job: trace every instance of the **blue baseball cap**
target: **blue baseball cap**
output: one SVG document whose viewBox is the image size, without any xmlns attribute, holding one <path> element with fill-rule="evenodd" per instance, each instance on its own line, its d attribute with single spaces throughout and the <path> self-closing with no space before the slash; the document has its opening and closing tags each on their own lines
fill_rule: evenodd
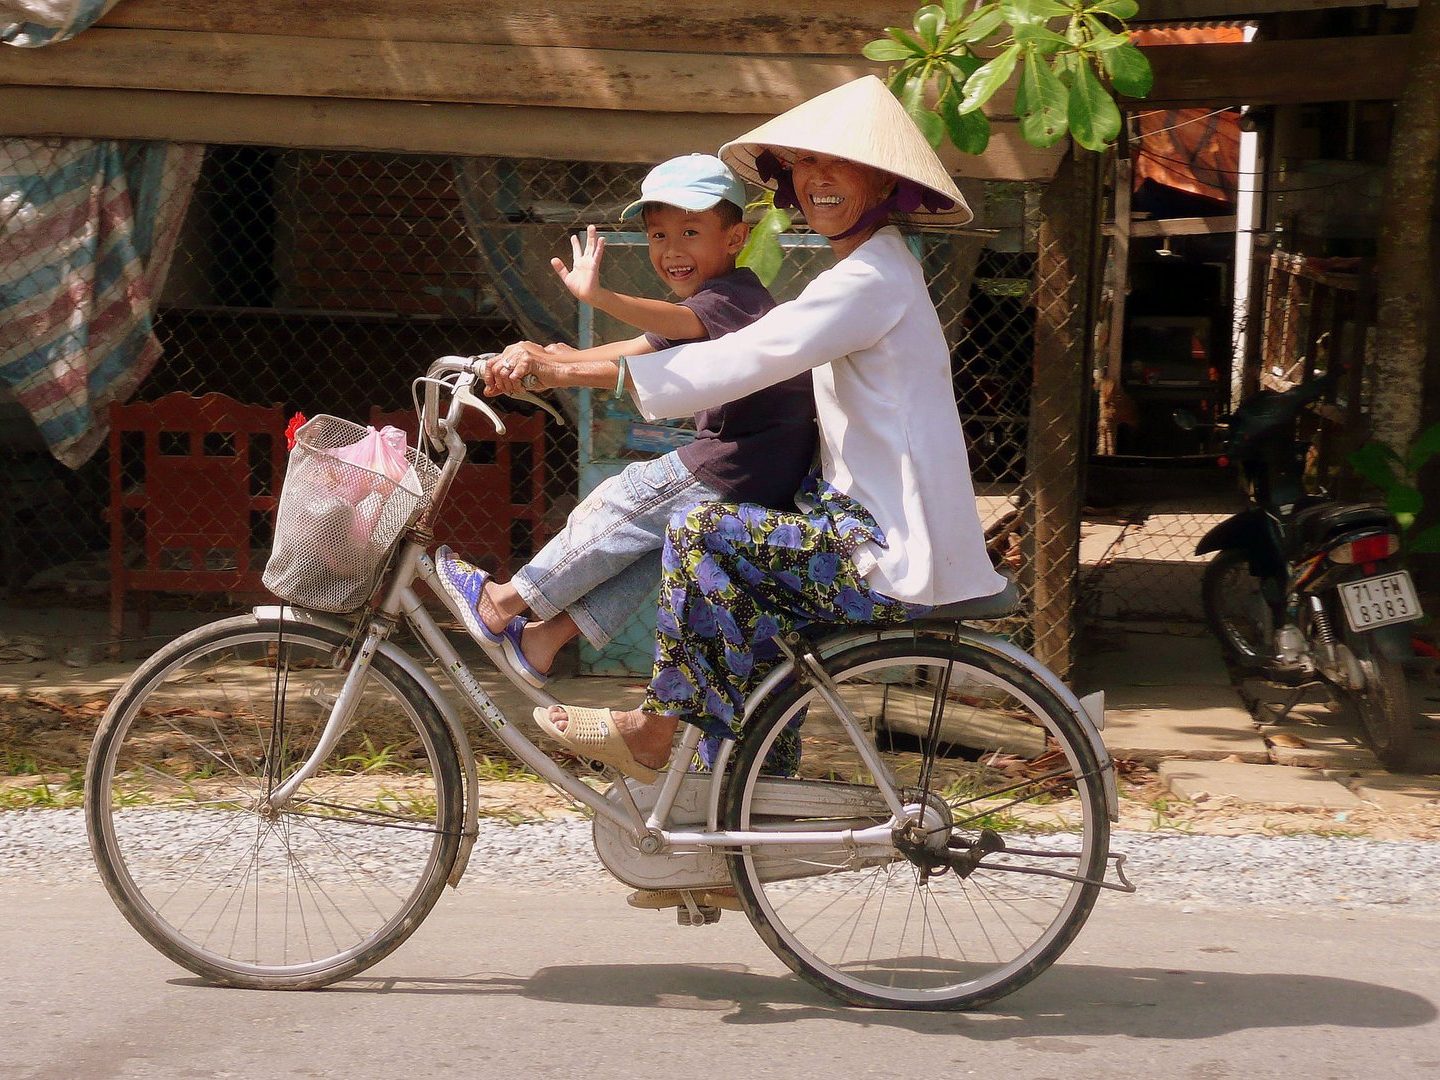
<svg viewBox="0 0 1440 1080">
<path fill-rule="evenodd" d="M 636 217 L 646 203 L 659 203 L 690 211 L 704 211 L 712 208 L 723 200 L 731 202 L 744 212 L 747 202 L 744 184 L 727 165 L 716 156 L 696 153 L 673 158 L 654 167 L 642 181 L 640 198 L 625 207 L 620 216 L 621 221 Z"/>
</svg>

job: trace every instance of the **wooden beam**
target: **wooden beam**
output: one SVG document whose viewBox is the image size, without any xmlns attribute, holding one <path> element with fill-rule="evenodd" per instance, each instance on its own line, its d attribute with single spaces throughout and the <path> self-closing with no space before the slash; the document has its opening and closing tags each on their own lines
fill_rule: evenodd
<svg viewBox="0 0 1440 1080">
<path fill-rule="evenodd" d="M 301 6 L 290 0 L 248 0 L 244 3 L 215 3 L 211 0 L 123 0 L 100 20 L 97 27 L 191 31 L 224 34 L 279 35 L 376 41 L 408 41 L 715 53 L 719 52 L 858 55 L 863 44 L 880 36 L 883 26 L 909 26 L 917 4 L 909 0 L 808 0 L 802 13 L 793 0 L 747 0 L 743 5 L 701 0 L 568 0 L 563 4 L 539 4 L 531 0 L 419 0 L 312 0 Z"/>
<path fill-rule="evenodd" d="M 413 100 L 649 111 L 773 114 L 851 79 L 885 69 L 860 58 L 745 56 L 510 46 L 475 47 L 463 44 L 393 41 L 381 45 L 361 40 L 132 30 L 91 30 L 70 41 L 40 49 L 7 48 L 0 52 L 0 83 L 39 86 L 80 86 L 288 96 Z"/>
<path fill-rule="evenodd" d="M 1143 50 L 1155 73 L 1153 93 L 1144 100 L 1128 100 L 1125 107 L 1135 110 L 1162 107 L 1223 107 L 1233 105 L 1265 105 L 1336 101 L 1387 100 L 1397 98 L 1406 80 L 1408 39 L 1405 35 L 1251 42 L 1246 44 L 1151 46 Z"/>
<path fill-rule="evenodd" d="M 1236 232 L 1236 217 L 1232 215 L 1216 215 L 1218 216 L 1158 219 L 1137 218 L 1126 223 L 1125 230 L 1127 237 L 1146 238 L 1228 233 Z M 1120 236 L 1120 218 L 1117 222 L 1102 224 L 1104 234 Z"/>
<path fill-rule="evenodd" d="M 1138 26 L 1169 22 L 1183 22 L 1250 17 L 1279 13 L 1306 12 L 1340 8 L 1385 7 L 1412 7 L 1417 0 L 1146 0 L 1139 15 L 1132 23 Z"/>
<path fill-rule="evenodd" d="M 5 110 L 0 113 L 0 135 L 152 139 L 304 148 L 649 163 L 689 151 L 713 152 L 724 142 L 768 119 L 768 115 L 631 112 L 627 111 L 187 93 L 165 91 L 4 87 Z M 942 156 L 956 175 L 975 179 L 1045 181 L 1053 175 L 1064 147 L 1036 150 L 1021 139 L 1014 120 L 996 120 L 990 149 L 980 158 L 947 151 Z"/>
</svg>

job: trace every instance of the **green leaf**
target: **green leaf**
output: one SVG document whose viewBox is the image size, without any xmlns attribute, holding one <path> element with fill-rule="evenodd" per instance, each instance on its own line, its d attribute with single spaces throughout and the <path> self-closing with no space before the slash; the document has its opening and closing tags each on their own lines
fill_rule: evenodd
<svg viewBox="0 0 1440 1080">
<path fill-rule="evenodd" d="M 784 256 L 779 240 L 780 234 L 789 230 L 793 221 L 788 211 L 777 208 L 772 205 L 751 229 L 749 238 L 736 260 L 737 265 L 749 267 L 766 287 L 774 281 L 782 265 Z"/>
<path fill-rule="evenodd" d="M 1116 92 L 1133 98 L 1145 98 L 1153 87 L 1153 74 L 1150 63 L 1141 50 L 1132 43 L 1127 43 L 1100 53 L 1100 59 L 1113 87 Z"/>
<path fill-rule="evenodd" d="M 1097 151 L 1105 149 L 1119 134 L 1122 121 L 1120 111 L 1107 90 L 1103 87 L 1090 64 L 1081 63 L 1069 88 L 1069 103 L 1068 112 L 1070 131 L 1076 142 L 1086 149 Z"/>
<path fill-rule="evenodd" d="M 939 100 L 939 113 L 951 142 L 964 153 L 979 155 L 987 148 L 991 133 L 990 122 L 983 112 L 978 109 L 968 113 L 960 113 L 956 97 L 945 95 Z"/>
<path fill-rule="evenodd" d="M 902 105 L 933 148 L 938 148 L 945 136 L 943 121 L 926 105 L 925 96 L 926 78 L 922 76 L 915 76 L 908 81 L 900 97 Z"/>
<path fill-rule="evenodd" d="M 970 76 L 984 64 L 983 59 L 965 53 L 964 55 L 948 55 L 942 58 L 944 63 L 952 70 L 952 76 L 958 84 L 963 85 Z"/>
<path fill-rule="evenodd" d="M 1076 72 L 1086 63 L 1086 59 L 1077 51 L 1066 51 L 1056 54 L 1052 61 L 1054 69 L 1062 82 L 1067 88 L 1074 84 Z"/>
<path fill-rule="evenodd" d="M 1073 8 L 1056 0 L 1003 0 L 1001 7 L 1004 12 L 1006 20 L 1014 27 L 1029 24 L 1043 23 L 1053 18 L 1063 17 L 1072 14 Z"/>
<path fill-rule="evenodd" d="M 1022 137 L 1031 145 L 1042 148 L 1052 146 L 1064 136 L 1068 128 L 1068 99 L 1067 90 L 1047 61 L 1034 50 L 1029 50 L 1025 58 L 1017 90 L 1016 112 L 1019 117 Z"/>
<path fill-rule="evenodd" d="M 1128 33 L 1114 33 L 1094 16 L 1086 15 L 1084 19 L 1085 28 L 1089 31 L 1088 39 L 1082 43 L 1082 48 L 1092 52 L 1101 52 L 1128 44 L 1130 39 Z"/>
<path fill-rule="evenodd" d="M 1415 440 L 1410 447 L 1406 457 L 1406 463 L 1410 472 L 1416 472 L 1433 457 L 1440 452 L 1440 424 L 1435 424 L 1423 431 Z"/>
<path fill-rule="evenodd" d="M 1069 47 L 1070 43 L 1067 38 L 1043 26 L 1037 25 L 1016 27 L 1014 37 L 1017 42 L 1027 45 L 1034 45 L 1042 48 L 1046 54 L 1058 48 Z"/>
<path fill-rule="evenodd" d="M 1408 551 L 1416 553 L 1440 553 L 1440 525 L 1432 525 L 1422 530 L 1414 536 L 1407 539 L 1406 547 Z"/>
<path fill-rule="evenodd" d="M 1347 460 L 1353 469 L 1362 477 L 1377 487 L 1387 492 L 1401 482 L 1396 473 L 1395 466 L 1397 458 L 1393 450 L 1376 440 L 1364 444 L 1349 454 Z"/>
<path fill-rule="evenodd" d="M 1423 507 L 1423 497 L 1419 490 L 1407 484 L 1396 484 L 1386 492 L 1386 504 L 1388 509 L 1397 516 L 1418 514 Z"/>
<path fill-rule="evenodd" d="M 1101 13 L 1110 15 L 1121 20 L 1129 20 L 1135 17 L 1139 10 L 1139 6 L 1136 0 L 1100 0 L 1100 2 L 1088 6 L 1084 9 L 1086 13 Z"/>
<path fill-rule="evenodd" d="M 912 56 L 921 57 L 928 55 L 929 50 L 909 33 L 901 28 L 893 27 L 888 27 L 883 30 L 889 38 L 907 49 Z"/>
<path fill-rule="evenodd" d="M 952 22 L 957 22 L 963 19 L 968 0 L 943 0 L 942 5 L 947 21 Z"/>
<path fill-rule="evenodd" d="M 976 10 L 964 24 L 958 36 L 959 40 L 969 43 L 982 41 L 991 36 L 1006 20 L 1004 12 L 997 3 Z"/>
<path fill-rule="evenodd" d="M 945 22 L 945 12 L 939 5 L 931 4 L 920 8 L 914 15 L 914 27 L 919 40 L 927 46 L 927 51 L 933 52 L 939 44 L 940 32 Z"/>
<path fill-rule="evenodd" d="M 889 38 L 881 38 L 867 43 L 862 49 L 862 55 L 871 60 L 881 62 L 893 62 L 907 59 L 914 55 L 909 48 Z"/>
<path fill-rule="evenodd" d="M 978 69 L 964 84 L 964 96 L 958 107 L 962 114 L 977 110 L 1011 77 L 1020 53 L 1020 45 L 1011 45 Z"/>
</svg>

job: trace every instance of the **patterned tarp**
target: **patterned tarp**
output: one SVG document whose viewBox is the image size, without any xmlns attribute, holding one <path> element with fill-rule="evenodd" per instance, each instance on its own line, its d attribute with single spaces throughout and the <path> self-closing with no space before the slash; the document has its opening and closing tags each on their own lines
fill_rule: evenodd
<svg viewBox="0 0 1440 1080">
<path fill-rule="evenodd" d="M 0 0 L 0 42 L 23 47 L 39 47 L 68 40 L 89 27 L 109 10 L 118 0 Z"/>
<path fill-rule="evenodd" d="M 152 331 L 153 299 L 159 294 L 203 156 L 204 146 L 77 139 L 50 141 L 5 137 L 0 140 L 0 382 L 27 409 L 55 457 L 73 469 L 84 463 L 107 436 L 107 404 L 129 397 L 159 359 L 160 347 Z"/>
</svg>

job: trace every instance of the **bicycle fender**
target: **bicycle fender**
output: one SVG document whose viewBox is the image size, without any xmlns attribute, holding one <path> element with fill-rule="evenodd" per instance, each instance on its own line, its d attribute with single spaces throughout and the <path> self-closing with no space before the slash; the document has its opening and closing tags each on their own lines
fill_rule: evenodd
<svg viewBox="0 0 1440 1080">
<path fill-rule="evenodd" d="M 455 862 L 447 881 L 452 888 L 457 886 L 465 870 L 478 835 L 478 777 L 474 755 L 459 712 L 451 699 L 412 656 L 387 639 L 381 642 L 377 651 L 392 661 L 418 683 L 438 709 L 456 747 L 464 774 L 466 809 L 463 828 Z M 350 623 L 334 616 L 288 606 L 272 605 L 252 608 L 256 619 L 274 619 L 323 627 L 348 636 L 354 627 Z"/>
<path fill-rule="evenodd" d="M 973 646 L 1008 660 L 1041 682 L 1076 719 L 1097 758 L 1109 818 L 1114 823 L 1119 821 L 1118 792 L 1114 763 L 1101 735 L 1104 724 L 1104 692 L 1094 692 L 1081 700 L 1052 672 L 1032 656 L 1005 639 L 962 625 L 956 635 Z M 897 628 L 889 631 L 856 632 L 828 638 L 821 643 L 820 659 L 824 660 L 837 652 L 873 641 L 914 635 L 914 629 Z M 793 663 L 787 659 L 768 674 L 751 694 L 746 703 L 744 721 L 748 722 L 759 703 L 763 701 L 786 679 L 793 677 Z M 711 829 L 717 828 L 721 791 L 733 739 L 723 747 L 712 776 L 709 811 Z"/>
</svg>

